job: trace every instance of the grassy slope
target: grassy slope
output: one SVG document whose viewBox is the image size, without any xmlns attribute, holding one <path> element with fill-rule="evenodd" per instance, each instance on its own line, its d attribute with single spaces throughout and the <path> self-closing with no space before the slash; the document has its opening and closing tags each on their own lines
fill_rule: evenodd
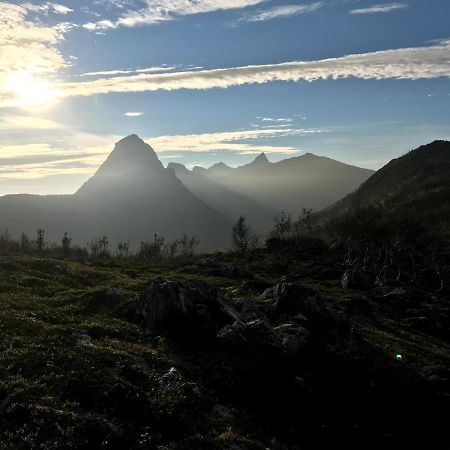
<svg viewBox="0 0 450 450">
<path fill-rule="evenodd" d="M 255 301 L 260 291 L 240 291 L 240 281 L 204 275 L 201 270 L 187 268 L 117 265 L 109 264 L 85 265 L 73 262 L 4 256 L 0 261 L 0 448 L 36 448 L 51 449 L 74 448 L 109 448 L 108 440 L 124 448 L 131 448 L 130 442 L 140 441 L 144 449 L 164 443 L 169 448 L 286 448 L 236 404 L 221 401 L 207 385 L 208 374 L 202 373 L 201 363 L 179 353 L 167 342 L 156 338 L 147 331 L 122 319 L 109 306 L 93 304 L 90 296 L 101 287 L 116 287 L 131 297 L 140 292 L 155 278 L 199 278 Z M 299 260 L 273 255 L 261 254 L 252 258 L 256 276 L 274 281 L 287 271 L 300 273 L 306 283 L 318 289 L 330 305 L 352 317 L 364 338 L 379 352 L 382 364 L 393 365 L 396 353 L 403 354 L 402 367 L 414 376 L 420 374 L 427 367 L 439 364 L 450 367 L 450 349 L 447 343 L 437 338 L 405 328 L 396 316 L 366 315 L 361 307 L 367 299 L 362 292 L 341 291 L 337 277 L 318 282 L 317 275 L 322 268 L 315 258 Z M 161 386 L 160 379 L 172 367 L 176 367 L 200 387 L 201 395 L 192 395 L 190 384 L 171 390 Z M 223 259 L 233 261 L 233 256 L 221 255 Z M 329 260 L 327 269 L 333 269 L 333 261 Z"/>
<path fill-rule="evenodd" d="M 356 191 L 322 212 L 320 216 L 325 219 L 351 211 L 358 207 L 364 207 L 371 205 L 385 207 L 389 210 L 405 213 L 412 213 L 432 224 L 450 224 L 450 185 L 449 181 L 450 165 L 450 141 L 436 141 L 420 147 L 399 158 L 393 160 L 373 175 Z"/>
</svg>

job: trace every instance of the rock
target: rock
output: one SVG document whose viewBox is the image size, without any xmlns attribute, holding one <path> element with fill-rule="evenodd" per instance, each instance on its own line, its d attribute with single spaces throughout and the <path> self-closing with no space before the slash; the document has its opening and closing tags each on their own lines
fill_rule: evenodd
<svg viewBox="0 0 450 450">
<path fill-rule="evenodd" d="M 347 269 L 344 273 L 341 279 L 341 285 L 343 289 L 366 289 L 373 284 L 373 283 L 368 274 L 364 273 L 362 270 L 357 270 Z"/>
<path fill-rule="evenodd" d="M 252 279 L 254 280 L 249 280 L 244 282 L 241 284 L 241 288 L 243 291 L 247 291 L 252 290 L 261 292 L 267 290 L 271 285 L 271 283 L 267 281 L 259 279 Z"/>
<path fill-rule="evenodd" d="M 233 279 L 252 278 L 253 276 L 247 269 L 239 266 L 228 265 L 230 266 L 223 266 L 212 270 L 211 273 L 217 276 Z"/>
<path fill-rule="evenodd" d="M 215 258 L 209 257 L 205 258 L 203 258 L 198 261 L 197 264 L 197 265 L 201 267 L 212 268 L 216 268 L 220 267 L 220 264 Z"/>
<path fill-rule="evenodd" d="M 308 349 L 310 345 L 311 331 L 307 328 L 296 325 L 296 324 L 289 323 L 278 326 L 274 329 L 282 335 L 282 341 L 283 349 L 286 354 L 290 356 L 295 356 L 301 353 L 305 353 Z"/>
<path fill-rule="evenodd" d="M 265 309 L 262 305 L 249 300 L 243 299 L 232 299 L 231 301 L 232 305 L 236 310 L 239 314 L 240 320 L 244 322 L 248 322 L 259 319 L 259 320 L 268 321 L 266 314 Z"/>
<path fill-rule="evenodd" d="M 333 318 L 323 301 L 313 290 L 303 285 L 299 282 L 283 282 L 274 286 L 273 291 L 273 298 L 275 309 L 278 314 L 288 315 L 292 316 L 299 315 L 299 320 L 304 321 L 305 317 L 310 322 L 324 325 L 329 324 L 334 322 Z"/>
<path fill-rule="evenodd" d="M 164 334 L 194 338 L 207 335 L 214 336 L 218 330 L 227 324 L 240 320 L 240 315 L 233 307 L 231 303 L 225 299 L 217 289 L 201 281 L 191 280 L 193 281 L 155 281 L 133 302 L 128 307 L 128 312 L 132 319 Z"/>
<path fill-rule="evenodd" d="M 81 329 L 75 328 L 71 330 L 71 333 L 72 337 L 76 339 L 77 343 L 82 344 L 87 344 L 91 342 L 91 337 L 89 334 L 88 330 L 84 329 Z"/>
<path fill-rule="evenodd" d="M 114 288 L 108 287 L 97 291 L 92 294 L 89 299 L 89 304 L 90 308 L 97 312 L 104 311 L 108 311 L 112 312 L 120 310 L 125 304 L 129 302 L 129 298 L 120 291 Z"/>
<path fill-rule="evenodd" d="M 283 349 L 283 340 L 281 334 L 272 328 L 268 322 L 259 319 L 244 323 L 238 320 L 231 325 L 227 325 L 217 333 L 217 340 L 226 348 L 241 353 L 247 353 L 253 356 L 258 356 L 263 354 L 267 356 L 274 353 L 281 353 Z"/>
</svg>

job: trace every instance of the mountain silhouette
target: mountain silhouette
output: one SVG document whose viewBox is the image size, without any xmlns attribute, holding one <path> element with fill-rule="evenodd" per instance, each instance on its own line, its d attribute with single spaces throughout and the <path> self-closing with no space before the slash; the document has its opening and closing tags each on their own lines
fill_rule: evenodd
<svg viewBox="0 0 450 450">
<path fill-rule="evenodd" d="M 197 170 L 196 173 L 201 173 L 229 190 L 240 194 L 269 210 L 279 212 L 283 211 L 296 216 L 305 208 L 319 210 L 331 205 L 356 189 L 374 173 L 374 171 L 353 166 L 339 162 L 329 158 L 317 156 L 309 153 L 304 155 L 283 160 L 276 163 L 270 163 L 263 152 L 251 163 L 234 169 L 224 165 L 217 165 L 202 171 Z"/>
<path fill-rule="evenodd" d="M 450 222 L 450 141 L 438 140 L 409 152 L 405 155 L 391 161 L 367 180 L 357 190 L 319 214 L 320 220 L 326 220 L 369 206 L 381 206 L 392 212 L 406 213 L 411 214 L 422 222 L 427 222 L 431 225 L 446 224 Z"/>
<path fill-rule="evenodd" d="M 256 201 L 217 182 L 213 178 L 206 175 L 205 170 L 195 170 L 189 171 L 184 165 L 175 163 L 169 163 L 168 168 L 174 170 L 177 177 L 192 193 L 211 208 L 221 213 L 234 223 L 239 216 L 244 215 L 251 226 L 254 232 L 265 233 L 271 228 L 276 209 L 272 210 L 260 204 Z"/>
<path fill-rule="evenodd" d="M 84 245 L 87 241 L 104 234 L 108 235 L 113 245 L 120 241 L 129 241 L 134 248 L 143 240 L 152 240 L 155 233 L 170 239 L 180 238 L 183 233 L 195 236 L 201 243 L 204 249 L 228 244 L 231 224 L 224 216 L 210 208 L 193 194 L 181 183 L 172 170 L 166 170 L 151 147 L 134 134 L 118 142 L 114 149 L 97 171 L 74 195 L 58 196 L 11 195 L 0 198 L 0 226 L 18 232 L 34 233 L 38 227 L 46 229 L 48 241 L 55 241 L 60 239 L 64 231 L 68 231 L 77 243 Z"/>
<path fill-rule="evenodd" d="M 128 241 L 133 249 L 142 241 L 151 240 L 155 233 L 170 239 L 180 238 L 183 233 L 196 237 L 201 243 L 202 250 L 230 245 L 230 231 L 232 225 L 240 215 L 246 216 L 254 231 L 265 234 L 272 228 L 274 215 L 282 211 L 298 214 L 303 207 L 318 209 L 329 205 L 355 189 L 373 173 L 370 171 L 309 154 L 271 164 L 263 152 L 248 164 L 234 169 L 221 162 L 208 169 L 198 167 L 190 171 L 180 164 L 170 164 L 166 170 L 152 147 L 134 134 L 117 142 L 113 150 L 91 178 L 74 195 L 49 196 L 27 195 L 11 195 L 0 197 L 0 228 L 7 228 L 16 235 L 23 232 L 33 236 L 38 228 L 45 229 L 48 242 L 58 242 L 66 230 L 79 246 L 101 235 L 109 236 L 112 247 L 121 241 Z"/>
</svg>

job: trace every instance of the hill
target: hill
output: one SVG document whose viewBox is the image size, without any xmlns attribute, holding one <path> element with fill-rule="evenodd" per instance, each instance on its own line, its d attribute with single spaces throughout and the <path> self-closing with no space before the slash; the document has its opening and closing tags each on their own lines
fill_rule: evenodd
<svg viewBox="0 0 450 450">
<path fill-rule="evenodd" d="M 354 192 L 320 214 L 321 221 L 344 215 L 369 206 L 380 207 L 394 214 L 399 213 L 415 216 L 419 221 L 433 225 L 440 225 L 449 231 L 450 217 L 450 141 L 435 141 L 411 151 L 402 157 L 393 160 L 373 175 Z"/>
</svg>

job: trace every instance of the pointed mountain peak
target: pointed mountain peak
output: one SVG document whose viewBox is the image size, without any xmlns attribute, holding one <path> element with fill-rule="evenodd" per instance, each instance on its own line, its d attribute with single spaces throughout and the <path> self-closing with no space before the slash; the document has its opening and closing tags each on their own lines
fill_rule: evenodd
<svg viewBox="0 0 450 450">
<path fill-rule="evenodd" d="M 123 138 L 115 144 L 117 145 L 122 144 L 120 145 L 124 145 L 132 143 L 140 142 L 144 143 L 144 141 L 136 134 L 132 134 Z"/>
<path fill-rule="evenodd" d="M 122 185 L 126 185 L 144 183 L 152 176 L 156 176 L 165 172 L 164 167 L 152 147 L 141 139 L 135 133 L 122 139 L 116 143 L 113 150 L 94 175 L 79 189 L 78 193 L 95 193 L 101 190 L 110 190 L 119 188 Z"/>
<path fill-rule="evenodd" d="M 270 164 L 270 162 L 264 152 L 261 152 L 250 164 L 253 166 L 261 165 L 265 165 Z"/>
</svg>

